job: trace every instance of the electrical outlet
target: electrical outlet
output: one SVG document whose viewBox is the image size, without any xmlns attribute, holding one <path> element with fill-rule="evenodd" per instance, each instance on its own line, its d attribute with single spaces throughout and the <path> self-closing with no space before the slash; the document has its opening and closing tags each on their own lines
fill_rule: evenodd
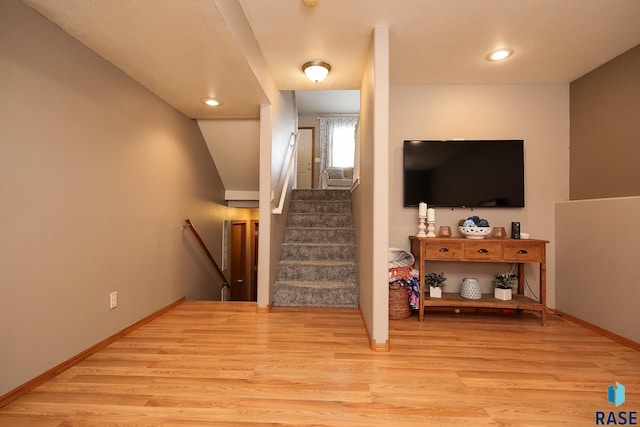
<svg viewBox="0 0 640 427">
<path fill-rule="evenodd" d="M 118 304 L 117 291 L 114 291 L 110 293 L 110 309 L 114 309 Z"/>
</svg>

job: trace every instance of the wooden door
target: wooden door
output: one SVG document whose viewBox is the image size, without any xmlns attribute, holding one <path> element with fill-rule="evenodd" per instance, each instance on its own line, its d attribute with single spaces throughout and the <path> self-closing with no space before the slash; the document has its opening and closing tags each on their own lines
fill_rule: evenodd
<svg viewBox="0 0 640 427">
<path fill-rule="evenodd" d="M 232 221 L 231 225 L 230 260 L 231 277 L 230 290 L 230 301 L 249 301 L 249 290 L 246 278 L 247 265 L 246 236 L 246 221 Z"/>
<path fill-rule="evenodd" d="M 258 261 L 259 232 L 259 222 L 254 220 L 251 223 L 251 231 L 252 235 L 251 246 L 251 263 L 250 300 L 253 301 L 257 301 L 257 283 Z"/>
<path fill-rule="evenodd" d="M 296 172 L 296 189 L 308 189 L 312 188 L 313 176 L 313 128 L 298 128 L 299 135 L 297 159 L 296 163 L 297 167 Z"/>
</svg>

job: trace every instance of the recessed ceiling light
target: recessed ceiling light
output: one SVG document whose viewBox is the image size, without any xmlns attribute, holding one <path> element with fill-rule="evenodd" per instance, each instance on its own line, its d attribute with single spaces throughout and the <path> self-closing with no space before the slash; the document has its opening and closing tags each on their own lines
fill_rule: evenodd
<svg viewBox="0 0 640 427">
<path fill-rule="evenodd" d="M 513 55 L 514 52 L 513 49 L 506 48 L 502 48 L 494 51 L 487 55 L 486 59 L 493 62 L 505 60 L 506 59 Z"/>
<path fill-rule="evenodd" d="M 213 107 L 218 106 L 222 104 L 222 101 L 216 98 L 206 98 L 202 101 L 207 105 Z"/>
</svg>

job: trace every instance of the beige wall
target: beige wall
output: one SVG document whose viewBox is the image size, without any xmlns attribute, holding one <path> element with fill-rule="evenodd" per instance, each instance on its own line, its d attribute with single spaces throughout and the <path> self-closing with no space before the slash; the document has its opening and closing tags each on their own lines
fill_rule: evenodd
<svg viewBox="0 0 640 427">
<path fill-rule="evenodd" d="M 636 306 L 640 296 L 634 259 L 640 251 L 640 232 L 633 225 L 640 215 L 640 197 L 610 197 L 619 195 L 640 196 L 640 172 L 635 164 L 640 156 L 640 125 L 637 118 L 640 106 L 640 46 L 638 46 L 571 83 L 571 197 L 574 201 L 559 203 L 556 208 L 557 218 L 556 230 L 557 250 L 557 309 L 629 339 L 640 342 L 640 317 Z"/>
<path fill-rule="evenodd" d="M 571 83 L 571 137 L 570 196 L 571 200 L 640 195 L 640 169 L 637 164 L 640 154 L 640 122 L 638 118 L 640 110 L 640 44 L 620 56 Z"/>
<path fill-rule="evenodd" d="M 277 275 L 277 265 L 280 259 L 280 251 L 285 231 L 289 200 L 288 196 L 282 214 L 273 214 L 272 209 L 278 206 L 284 181 L 288 158 L 293 140 L 292 135 L 295 130 L 295 121 L 296 114 L 293 99 L 293 93 L 289 91 L 282 91 L 276 96 L 272 97 L 272 104 L 261 106 L 260 129 L 260 223 L 259 258 L 258 275 L 258 306 L 264 308 L 271 304 L 271 289 Z M 292 170 L 288 186 L 285 191 L 290 194 L 293 183 L 293 170 Z"/>
<path fill-rule="evenodd" d="M 283 188 L 285 177 L 289 159 L 291 148 L 290 144 L 294 143 L 293 133 L 298 130 L 295 127 L 297 113 L 294 108 L 293 93 L 289 91 L 283 91 L 279 100 L 273 104 L 272 111 L 272 176 L 271 187 L 275 193 L 276 197 L 272 204 L 272 209 L 278 205 Z M 270 290 L 277 277 L 277 266 L 280 260 L 280 252 L 284 237 L 290 200 L 290 196 L 295 177 L 295 169 L 292 169 L 288 186 L 283 190 L 287 192 L 286 201 L 282 214 L 272 215 L 271 221 L 270 250 L 269 255 L 271 264 L 270 275 Z"/>
<path fill-rule="evenodd" d="M 417 208 L 403 208 L 402 150 L 404 139 L 451 139 L 455 138 L 482 139 L 525 139 L 525 208 L 436 209 L 436 227 L 449 224 L 456 232 L 458 220 L 476 214 L 489 220 L 491 225 L 504 227 L 510 230 L 511 221 L 521 221 L 523 231 L 535 238 L 550 240 L 547 250 L 548 260 L 548 305 L 554 308 L 555 246 L 555 202 L 568 200 L 569 93 L 567 84 L 542 84 L 536 85 L 400 86 L 391 86 L 390 173 L 389 201 L 390 205 L 389 238 L 391 247 L 409 248 L 408 236 L 417 233 Z M 444 271 L 448 278 L 445 292 L 458 292 L 463 277 L 471 275 L 478 277 L 484 292 L 491 292 L 491 275 L 509 267 L 501 264 L 463 264 L 441 263 L 434 265 L 434 271 Z M 536 265 L 528 265 L 525 273 L 538 296 L 538 274 Z"/>
<path fill-rule="evenodd" d="M 389 59 L 389 38 L 388 27 L 378 26 L 373 29 L 371 45 L 361 87 L 361 103 L 358 146 L 360 162 L 360 184 L 353 193 L 355 228 L 358 251 L 358 261 L 360 296 L 360 306 L 373 346 L 384 347 L 388 340 L 388 275 L 387 271 L 388 253 L 388 202 L 387 193 L 388 161 L 387 148 L 388 144 L 389 90 L 388 81 Z"/>
<path fill-rule="evenodd" d="M 242 193 L 257 194 L 259 187 L 259 160 L 259 132 L 260 124 L 258 119 L 226 119 L 205 120 L 199 119 L 197 123 L 205 139 L 207 146 L 222 180 L 228 200 L 233 200 L 234 194 Z"/>
<path fill-rule="evenodd" d="M 0 205 L 0 283 L 3 291 L 0 308 L 0 395 L 12 389 L 183 296 L 193 299 L 217 298 L 220 291 L 212 286 L 218 279 L 189 232 L 182 229 L 184 218 L 190 217 L 219 262 L 221 253 L 220 240 L 222 218 L 227 217 L 227 208 L 222 205 L 224 190 L 196 123 L 177 112 L 22 3 L 12 0 L 0 2 L 0 78 L 3 90 L 0 99 Z M 118 290 L 119 306 L 109 311 L 109 292 Z"/>
<path fill-rule="evenodd" d="M 557 230 L 556 234 L 557 248 L 557 309 L 636 342 L 640 342 L 640 312 L 637 305 L 640 300 L 640 288 L 638 284 L 637 256 L 640 252 L 640 229 L 632 225 L 640 218 L 640 197 L 627 197 L 566 202 L 557 204 Z"/>
<path fill-rule="evenodd" d="M 270 306 L 271 296 L 271 269 L 275 267 L 270 260 L 271 252 L 271 210 L 273 205 L 271 200 L 272 184 L 271 159 L 271 116 L 272 106 L 264 104 L 260 108 L 260 158 L 259 175 L 260 179 L 259 194 L 259 210 L 260 232 L 258 253 L 257 302 L 259 307 L 264 308 Z"/>
</svg>

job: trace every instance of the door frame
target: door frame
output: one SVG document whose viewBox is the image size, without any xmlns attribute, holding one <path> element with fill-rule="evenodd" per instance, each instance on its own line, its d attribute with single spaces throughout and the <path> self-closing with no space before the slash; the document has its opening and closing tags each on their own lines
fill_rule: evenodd
<svg viewBox="0 0 640 427">
<path fill-rule="evenodd" d="M 251 253 L 249 282 L 250 286 L 249 288 L 250 298 L 251 301 L 257 301 L 257 293 L 258 288 L 257 284 L 258 268 L 258 258 L 259 236 L 259 220 L 250 220 L 250 249 Z"/>
</svg>

